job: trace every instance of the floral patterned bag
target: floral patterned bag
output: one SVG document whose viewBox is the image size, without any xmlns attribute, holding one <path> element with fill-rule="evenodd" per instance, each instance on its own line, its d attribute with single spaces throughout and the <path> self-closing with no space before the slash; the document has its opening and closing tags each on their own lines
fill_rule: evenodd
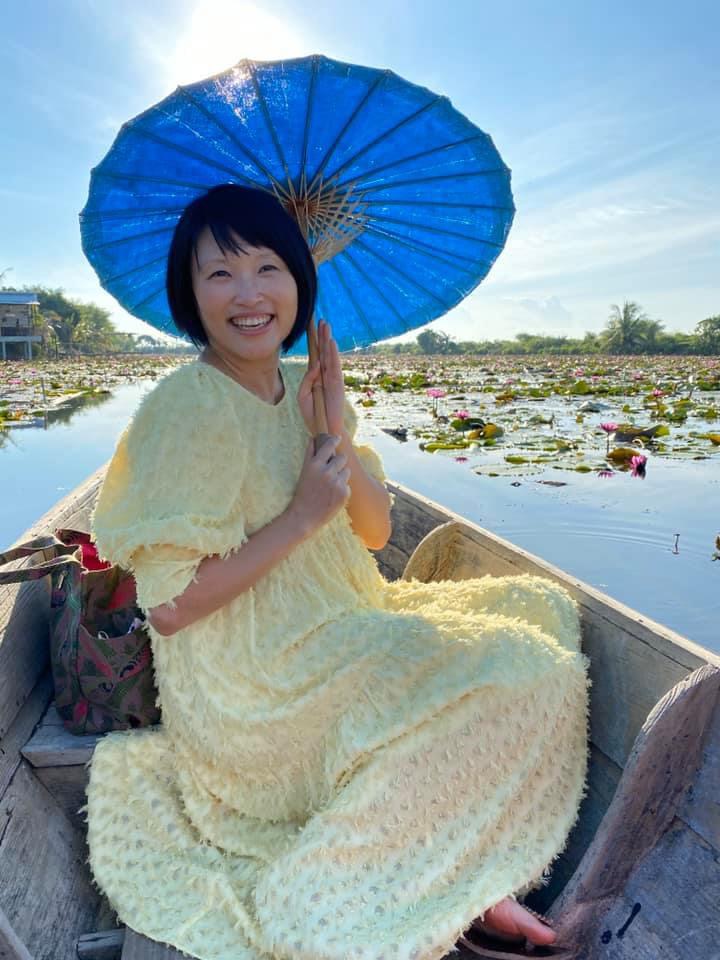
<svg viewBox="0 0 720 960">
<path fill-rule="evenodd" d="M 51 578 L 50 611 L 50 656 L 55 689 L 55 705 L 67 730 L 78 735 L 133 728 L 157 723 L 160 719 L 149 637 L 141 621 L 142 615 L 137 605 L 134 578 L 122 568 L 95 563 L 100 569 L 89 570 L 83 565 L 81 545 L 73 542 L 75 531 L 58 531 L 59 536 L 41 536 L 0 554 L 0 566 L 42 551 L 45 557 L 43 562 L 17 570 L 0 571 L 0 585 L 40 579 L 46 576 Z M 87 554 L 88 539 L 80 539 Z"/>
</svg>

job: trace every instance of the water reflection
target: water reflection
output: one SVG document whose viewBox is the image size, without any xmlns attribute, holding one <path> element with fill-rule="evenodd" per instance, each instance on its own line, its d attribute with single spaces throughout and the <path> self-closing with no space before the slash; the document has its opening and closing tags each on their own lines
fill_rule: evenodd
<svg viewBox="0 0 720 960">
<path fill-rule="evenodd" d="M 83 394 L 66 401 L 63 405 L 49 410 L 42 411 L 42 415 L 35 416 L 32 421 L 11 421 L 6 424 L 6 429 L 0 429 L 0 450 L 7 444 L 12 443 L 15 434 L 19 431 L 47 431 L 55 427 L 69 424 L 79 412 L 94 407 L 100 407 L 112 401 L 113 395 L 110 391 L 98 392 Z"/>
<path fill-rule="evenodd" d="M 116 387 L 112 393 L 91 394 L 73 399 L 66 405 L 47 414 L 47 427 L 14 428 L 0 432 L 2 447 L 0 451 L 0 549 L 13 542 L 60 499 L 78 485 L 111 456 L 118 438 L 143 396 L 157 384 L 155 380 L 146 379 L 135 383 Z"/>
<path fill-rule="evenodd" d="M 113 395 L 110 391 L 106 392 L 89 394 L 70 400 L 67 404 L 46 413 L 44 429 L 50 429 L 56 426 L 70 423 L 78 412 L 91 408 L 103 406 L 112 401 Z"/>
</svg>

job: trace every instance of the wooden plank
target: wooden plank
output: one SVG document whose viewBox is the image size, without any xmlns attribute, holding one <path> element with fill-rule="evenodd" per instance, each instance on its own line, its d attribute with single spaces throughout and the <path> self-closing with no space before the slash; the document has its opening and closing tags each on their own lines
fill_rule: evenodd
<svg viewBox="0 0 720 960">
<path fill-rule="evenodd" d="M 419 496 L 409 489 L 398 484 L 388 483 L 387 488 L 395 497 L 391 513 L 392 531 L 391 544 L 409 557 L 421 540 L 435 527 L 457 517 L 439 505 Z"/>
<path fill-rule="evenodd" d="M 44 788 L 34 777 L 30 768 L 23 760 L 0 803 L 0 905 L 17 935 L 36 960 L 57 960 L 74 956 L 76 940 L 80 932 L 99 929 L 103 908 L 102 901 L 83 866 L 87 856 L 84 842 Z"/>
<path fill-rule="evenodd" d="M 171 946 L 153 941 L 127 927 L 122 953 L 121 960 L 184 960 L 191 955 L 182 953 Z"/>
<path fill-rule="evenodd" d="M 74 766 L 86 763 L 91 759 L 96 745 L 106 734 L 93 734 L 78 736 L 71 734 L 61 725 L 48 724 L 42 723 L 35 732 L 32 737 L 22 748 L 22 756 L 35 768 L 65 766 Z"/>
<path fill-rule="evenodd" d="M 0 738 L 4 735 L 48 664 L 48 637 L 49 581 L 45 579 L 33 582 L 0 586 Z M 106 467 L 102 467 L 83 484 L 58 503 L 16 541 L 16 545 L 41 534 L 51 532 L 59 526 L 86 526 Z M 26 560 L 9 566 L 9 570 L 26 563 Z"/>
<path fill-rule="evenodd" d="M 0 909 L 0 960 L 33 960 L 33 958 L 25 946 L 14 931 L 2 909 Z"/>
<path fill-rule="evenodd" d="M 76 949 L 78 960 L 121 960 L 121 956 L 126 932 L 124 926 L 116 929 L 100 931 L 83 935 L 78 939 Z"/>
<path fill-rule="evenodd" d="M 410 556 L 391 542 L 389 542 L 382 550 L 375 553 L 379 569 L 384 578 L 390 581 L 399 579 L 403 572 Z"/>
<path fill-rule="evenodd" d="M 52 701 L 42 719 L 42 724 L 47 726 L 64 727 L 63 722 L 55 705 L 55 701 Z"/>
<path fill-rule="evenodd" d="M 638 737 L 611 805 L 592 843 L 575 874 L 548 914 L 555 920 L 559 940 L 566 946 L 585 946 L 598 939 L 597 920 L 603 906 L 622 896 L 631 875 L 658 844 L 674 820 L 684 792 L 693 781 L 702 758 L 703 743 L 720 691 L 720 669 L 707 664 L 676 686 L 656 705 Z M 662 874 L 656 878 L 656 885 L 672 887 L 676 879 L 673 872 L 663 867 Z M 720 851 L 701 841 L 713 852 L 716 866 L 720 863 Z M 720 868 L 716 876 L 720 882 Z"/>
<path fill-rule="evenodd" d="M 658 844 L 634 871 L 621 894 L 600 907 L 578 960 L 664 960 L 720 960 L 720 910 L 717 905 L 720 886 L 720 861 L 716 849 L 707 844 L 681 821 L 676 819 Z"/>
<path fill-rule="evenodd" d="M 715 708 L 703 749 L 702 765 L 696 780 L 691 786 L 678 809 L 678 815 L 700 836 L 720 852 L 720 701 Z"/>
<path fill-rule="evenodd" d="M 38 581 L 0 586 L 0 739 L 5 735 L 48 663 L 49 584 L 46 578 Z M 7 569 L 17 569 L 29 561 L 20 561 L 8 565 Z"/>
<path fill-rule="evenodd" d="M 53 693 L 51 675 L 46 672 L 26 700 L 4 737 L 0 738 L 0 798 L 11 782 L 21 762 L 20 751 L 39 722 Z"/>
<path fill-rule="evenodd" d="M 77 737 L 66 731 L 52 702 L 32 736 L 20 749 L 20 755 L 30 763 L 38 780 L 43 784 L 76 830 L 84 836 L 88 830 L 84 815 L 77 813 L 86 802 L 86 790 L 89 778 L 89 771 L 86 767 L 102 734 Z"/>
<path fill-rule="evenodd" d="M 77 766 L 67 766 L 42 768 L 35 770 L 34 774 L 38 780 L 48 791 L 74 828 L 84 835 L 87 831 L 86 815 L 78 812 L 87 802 L 86 792 L 89 778 L 89 770 L 83 765 Z"/>
</svg>

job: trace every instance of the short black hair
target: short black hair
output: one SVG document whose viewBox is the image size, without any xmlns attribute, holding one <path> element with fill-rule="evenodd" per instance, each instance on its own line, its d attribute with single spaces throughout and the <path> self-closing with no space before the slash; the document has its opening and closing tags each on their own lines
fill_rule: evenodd
<svg viewBox="0 0 720 960">
<path fill-rule="evenodd" d="M 176 328 L 187 334 L 195 346 L 207 345 L 208 339 L 201 321 L 192 283 L 191 258 L 195 255 L 199 236 L 206 227 L 210 229 L 217 244 L 223 252 L 238 252 L 236 236 L 252 247 L 266 247 L 273 250 L 285 263 L 296 281 L 298 293 L 298 309 L 294 325 L 281 346 L 286 353 L 306 331 L 315 306 L 317 291 L 317 274 L 310 250 L 297 222 L 271 193 L 234 184 L 224 184 L 215 187 L 194 200 L 185 208 L 175 228 L 168 256 L 166 283 L 168 301 Z"/>
</svg>

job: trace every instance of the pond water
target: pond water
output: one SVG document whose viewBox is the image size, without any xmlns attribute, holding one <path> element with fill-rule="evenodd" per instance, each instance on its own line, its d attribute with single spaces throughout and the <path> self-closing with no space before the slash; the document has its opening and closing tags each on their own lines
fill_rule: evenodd
<svg viewBox="0 0 720 960">
<path fill-rule="evenodd" d="M 361 416 L 358 436 L 374 445 L 384 459 L 388 476 L 547 560 L 641 612 L 716 652 L 720 652 L 718 584 L 720 564 L 711 562 L 715 536 L 720 529 L 720 472 L 718 460 L 695 461 L 654 458 L 643 481 L 621 472 L 604 481 L 595 474 L 563 474 L 564 487 L 549 486 L 539 481 L 560 476 L 557 472 L 493 476 L 475 473 L 472 461 L 456 462 L 452 456 L 422 452 L 415 440 L 402 444 L 381 430 L 381 421 Z M 110 457 L 118 438 L 143 395 L 155 386 L 155 380 L 145 380 L 115 387 L 111 395 L 91 398 L 49 416 L 47 427 L 9 430 L 0 451 L 0 545 L 10 545 L 39 517 Z"/>
</svg>

